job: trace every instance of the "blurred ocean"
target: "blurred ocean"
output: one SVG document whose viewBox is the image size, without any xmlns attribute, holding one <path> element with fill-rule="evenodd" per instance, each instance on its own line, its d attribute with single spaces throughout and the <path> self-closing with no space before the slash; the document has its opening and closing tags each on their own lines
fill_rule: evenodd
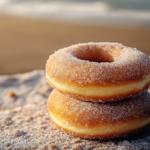
<svg viewBox="0 0 150 150">
<path fill-rule="evenodd" d="M 45 19 L 67 21 L 77 23 L 85 23 L 99 25 L 99 24 L 116 25 L 131 26 L 150 27 L 150 0 L 0 0 L 0 12 L 13 14 L 17 15 L 33 17 Z"/>
</svg>

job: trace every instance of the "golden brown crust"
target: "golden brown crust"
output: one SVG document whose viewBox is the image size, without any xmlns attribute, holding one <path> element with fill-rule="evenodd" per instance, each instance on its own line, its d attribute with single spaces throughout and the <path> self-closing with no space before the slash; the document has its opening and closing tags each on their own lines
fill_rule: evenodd
<svg viewBox="0 0 150 150">
<path fill-rule="evenodd" d="M 139 117 L 146 117 L 150 115 L 150 94 L 146 93 L 140 96 L 124 100 L 125 101 L 113 102 L 105 104 L 80 101 L 65 95 L 56 90 L 54 90 L 51 94 L 48 101 L 48 107 L 50 111 L 60 115 L 64 117 L 69 118 L 72 123 L 77 123 L 79 119 L 81 125 L 87 124 L 89 126 L 95 126 L 97 123 L 102 124 L 108 123 L 111 124 L 111 123 L 133 119 L 135 119 Z M 76 116 L 76 120 L 74 119 Z"/>
<path fill-rule="evenodd" d="M 113 95 L 109 97 L 108 96 L 104 97 L 96 97 L 92 96 L 94 97 L 89 96 L 79 95 L 70 93 L 66 93 L 59 91 L 62 93 L 72 97 L 73 98 L 84 101 L 100 102 L 104 103 L 108 102 L 112 102 L 120 100 L 125 100 L 123 99 L 129 98 L 136 97 L 134 96 L 140 95 L 146 91 L 149 87 L 149 82 L 143 89 L 139 91 L 133 90 L 134 91 L 130 91 L 127 93 L 123 93 L 120 95 L 114 95 L 113 97 Z"/>
<path fill-rule="evenodd" d="M 76 98 L 76 99 L 84 101 L 99 102 L 105 103 L 106 102 L 111 102 L 121 100 L 125 100 L 123 99 L 129 98 L 136 97 L 134 96 L 140 95 L 146 91 L 147 91 L 148 87 L 149 89 L 150 82 L 149 82 L 146 84 L 145 85 L 141 90 L 136 88 L 137 89 L 132 89 L 132 91 L 129 90 L 127 93 L 123 93 L 123 91 L 121 94 L 117 93 L 114 93 L 114 95 L 108 96 L 109 95 L 101 96 L 91 96 L 78 94 L 74 94 L 68 91 L 69 92 L 65 91 L 65 92 L 62 90 L 57 88 L 59 87 L 55 86 L 55 84 L 52 84 L 48 78 L 47 79 L 48 83 L 54 88 L 58 90 L 60 92 L 67 95 L 73 97 L 71 98 Z M 114 87 L 115 89 L 115 86 L 119 86 L 118 85 L 114 85 Z M 127 83 L 123 84 L 121 85 L 126 85 Z"/>
<path fill-rule="evenodd" d="M 61 129 L 63 129 L 65 131 L 74 135 L 80 136 L 82 138 L 88 139 L 92 139 L 107 140 L 112 139 L 123 138 L 137 133 L 140 132 L 145 128 L 150 125 L 150 123 L 146 125 L 139 128 L 137 128 L 131 131 L 127 132 L 121 132 L 116 134 L 110 133 L 112 134 L 100 135 L 90 135 L 78 133 L 71 131 L 67 129 L 62 128 L 61 126 L 54 122 L 52 118 L 51 119 L 51 120 L 55 125 L 56 126 Z"/>
<path fill-rule="evenodd" d="M 139 94 L 145 90 L 146 90 L 150 83 L 150 79 L 146 82 L 142 88 L 138 90 L 132 89 L 127 93 L 123 93 L 120 95 L 115 94 L 110 96 L 100 97 L 89 96 L 82 94 L 81 95 L 77 93 L 75 94 L 68 91 L 63 91 L 63 89 L 57 87 L 57 83 L 72 84 L 75 88 L 78 87 L 94 86 L 96 87 L 115 86 L 113 87 L 131 83 L 135 83 L 141 81 L 147 77 L 150 73 L 150 60 L 147 55 L 135 49 L 121 45 L 122 44 L 105 42 L 103 43 L 91 43 L 74 45 L 60 50 L 51 55 L 48 60 L 46 66 L 46 71 L 47 75 L 50 79 L 55 78 L 56 84 L 49 81 L 52 86 L 61 92 L 66 93 L 81 100 L 97 101 L 101 100 L 102 102 L 113 101 L 122 99 L 134 96 L 134 95 Z"/>
<path fill-rule="evenodd" d="M 106 126 L 113 127 L 111 126 L 116 126 L 116 130 L 123 123 L 127 124 L 128 127 L 132 126 L 134 122 L 138 121 L 142 122 L 148 118 L 150 118 L 150 94 L 148 93 L 142 95 L 131 99 L 127 99 L 124 101 L 109 103 L 105 104 L 95 103 L 89 102 L 79 101 L 63 94 L 62 94 L 56 90 L 54 90 L 51 94 L 48 101 L 48 108 L 50 112 L 51 113 L 57 116 L 60 116 L 57 118 L 64 119 L 69 124 L 73 126 L 77 126 L 89 129 L 93 129 L 97 127 Z M 137 132 L 150 123 L 150 119 L 149 122 L 139 127 L 135 126 L 132 130 L 126 131 L 122 130 L 122 132 L 120 132 L 114 135 L 112 133 L 105 135 L 92 135 L 86 135 L 79 133 L 75 133 L 82 137 L 103 138 L 121 137 L 132 133 Z M 61 125 L 60 125 L 53 120 L 57 126 L 61 127 Z M 71 132 L 75 132 L 69 129 L 67 129 Z M 67 130 L 66 128 L 63 129 Z"/>
</svg>

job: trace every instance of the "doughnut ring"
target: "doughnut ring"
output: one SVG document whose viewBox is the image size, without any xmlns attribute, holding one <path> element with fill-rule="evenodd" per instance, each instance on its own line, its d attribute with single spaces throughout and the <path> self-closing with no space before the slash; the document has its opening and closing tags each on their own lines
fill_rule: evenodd
<svg viewBox="0 0 150 150">
<path fill-rule="evenodd" d="M 103 104 L 104 103 L 97 103 L 81 101 L 75 99 L 63 94 L 54 89 L 49 98 L 48 103 L 48 109 L 50 113 L 51 120 L 53 121 L 56 126 L 74 134 L 84 138 L 95 139 L 108 139 L 124 137 L 140 131 L 146 126 L 150 124 L 150 93 L 145 93 L 139 96 L 121 101 Z"/>
<path fill-rule="evenodd" d="M 87 43 L 74 45 L 60 50 L 51 55 L 47 61 L 46 66 L 46 77 L 50 85 L 61 92 L 79 100 L 97 102 L 108 102 L 122 100 L 126 98 L 132 97 L 140 94 L 147 90 L 150 84 L 150 60 L 148 56 L 142 52 L 133 48 L 127 47 L 117 43 L 101 42 L 103 43 Z"/>
</svg>

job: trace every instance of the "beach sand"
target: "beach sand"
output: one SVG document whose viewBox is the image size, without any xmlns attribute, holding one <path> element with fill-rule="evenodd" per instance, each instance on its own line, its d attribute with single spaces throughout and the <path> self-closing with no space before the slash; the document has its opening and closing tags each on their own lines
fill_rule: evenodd
<svg viewBox="0 0 150 150">
<path fill-rule="evenodd" d="M 44 69 L 46 61 L 51 53 L 59 49 L 74 44 L 86 42 L 97 42 L 102 41 L 117 42 L 121 43 L 126 46 L 135 47 L 150 56 L 150 29 L 138 28 L 113 27 L 109 26 L 93 26 L 69 23 L 59 22 L 54 21 L 33 19 L 29 18 L 12 16 L 10 15 L 0 14 L 0 75 L 21 73 L 33 70 L 34 69 Z"/>
<path fill-rule="evenodd" d="M 124 138 L 113 140 L 91 140 L 80 138 L 71 134 L 69 134 L 61 129 L 58 129 L 52 122 L 50 118 L 49 113 L 47 109 L 47 100 L 50 94 L 53 89 L 48 85 L 45 79 L 45 70 L 41 71 L 34 71 L 27 73 L 19 75 L 9 76 L 1 76 L 0 79 L 0 141 L 0 150 L 149 150 L 150 146 L 150 126 L 146 127 L 143 131 L 134 135 Z"/>
</svg>

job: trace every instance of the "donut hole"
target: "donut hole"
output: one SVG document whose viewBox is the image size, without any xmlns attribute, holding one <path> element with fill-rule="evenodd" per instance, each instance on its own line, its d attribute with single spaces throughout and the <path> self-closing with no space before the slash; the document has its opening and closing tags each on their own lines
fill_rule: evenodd
<svg viewBox="0 0 150 150">
<path fill-rule="evenodd" d="M 110 63 L 115 61 L 113 56 L 108 52 L 110 51 L 105 50 L 98 48 L 100 49 L 94 48 L 96 49 L 83 49 L 77 50 L 74 52 L 73 53 L 74 56 L 81 60 L 83 60 L 87 61 L 100 63 L 105 62 Z"/>
</svg>

